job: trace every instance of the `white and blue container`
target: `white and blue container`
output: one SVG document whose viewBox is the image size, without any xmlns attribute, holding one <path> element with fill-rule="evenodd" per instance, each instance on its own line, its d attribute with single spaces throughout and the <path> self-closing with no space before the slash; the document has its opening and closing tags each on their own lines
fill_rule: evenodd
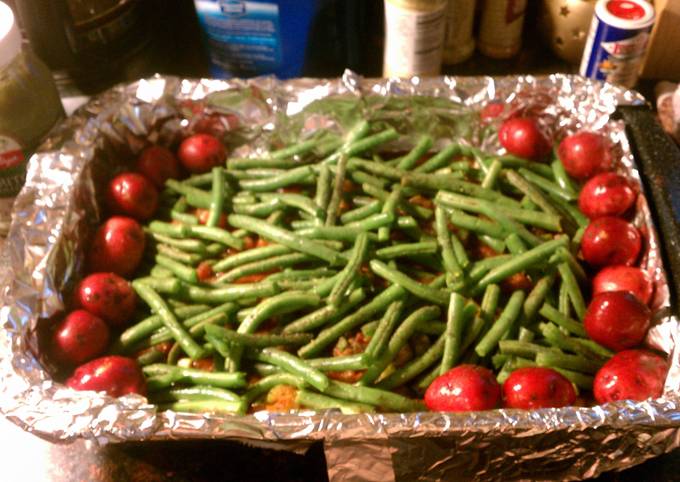
<svg viewBox="0 0 680 482">
<path fill-rule="evenodd" d="M 271 74 L 284 79 L 302 75 L 310 29 L 315 16 L 324 0 L 194 0 L 199 22 L 202 28 L 210 59 L 210 72 L 213 76 L 221 78 L 242 77 Z"/>
<path fill-rule="evenodd" d="M 649 34 L 655 20 L 654 8 L 650 3 L 644 0 L 599 0 L 595 7 L 595 12 L 586 44 L 580 68 L 580 74 L 587 77 L 629 87 L 634 86 L 637 80 L 640 68 L 649 39 Z"/>
</svg>

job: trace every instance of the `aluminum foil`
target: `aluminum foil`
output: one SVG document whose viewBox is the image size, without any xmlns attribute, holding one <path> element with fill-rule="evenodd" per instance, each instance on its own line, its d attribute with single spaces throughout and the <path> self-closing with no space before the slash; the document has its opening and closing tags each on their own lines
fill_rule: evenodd
<svg viewBox="0 0 680 482">
<path fill-rule="evenodd" d="M 483 146 L 488 151 L 501 151 L 494 137 L 477 124 L 464 122 L 490 100 L 505 102 L 509 111 L 531 112 L 555 135 L 583 128 L 607 133 L 612 138 L 624 172 L 640 180 L 621 122 L 609 118 L 617 105 L 644 103 L 635 92 L 573 76 L 482 78 L 443 78 L 398 80 L 368 80 L 347 71 L 341 79 L 325 80 L 312 79 L 190 80 L 159 76 L 114 88 L 98 96 L 57 127 L 30 161 L 26 185 L 16 201 L 0 277 L 3 301 L 0 317 L 5 328 L 0 334 L 0 410 L 25 429 L 56 442 L 85 438 L 101 443 L 151 439 L 228 438 L 255 445 L 302 451 L 315 441 L 324 442 L 331 481 L 347 480 L 570 480 L 594 476 L 604 471 L 625 468 L 680 446 L 680 344 L 677 318 L 669 310 L 669 297 L 656 234 L 644 196 L 638 199 L 636 222 L 645 235 L 646 249 L 642 265 L 655 277 L 655 325 L 650 331 L 646 344 L 668 354 L 672 361 L 664 398 L 640 403 L 622 402 L 593 407 L 574 407 L 530 411 L 504 410 L 458 414 L 427 413 L 343 415 L 335 411 L 280 414 L 261 412 L 247 416 L 218 416 L 159 412 L 142 397 L 134 395 L 115 399 L 95 393 L 71 391 L 53 380 L 39 356 L 39 327 L 64 310 L 65 298 L 81 273 L 83 250 L 99 219 L 98 200 L 104 182 L 150 142 L 169 143 L 198 128 L 224 134 L 235 154 L 248 156 L 297 136 L 305 137 L 322 130 L 342 132 L 358 115 L 393 126 L 406 136 L 426 131 L 442 141 L 451 139 Z"/>
</svg>

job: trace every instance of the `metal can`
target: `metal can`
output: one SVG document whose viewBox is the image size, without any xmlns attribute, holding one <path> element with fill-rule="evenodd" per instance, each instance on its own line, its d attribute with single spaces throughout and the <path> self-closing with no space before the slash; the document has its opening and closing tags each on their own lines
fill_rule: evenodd
<svg viewBox="0 0 680 482">
<path fill-rule="evenodd" d="M 599 0 L 595 7 L 595 14 L 592 21 L 580 68 L 580 74 L 587 77 L 631 87 L 636 84 L 641 63 L 648 43 L 649 33 L 655 20 L 655 15 L 653 6 L 645 0 Z"/>
</svg>

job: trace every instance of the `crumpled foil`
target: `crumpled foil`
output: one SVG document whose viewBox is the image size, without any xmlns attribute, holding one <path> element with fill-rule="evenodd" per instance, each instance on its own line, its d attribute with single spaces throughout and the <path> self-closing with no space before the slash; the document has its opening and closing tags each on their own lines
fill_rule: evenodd
<svg viewBox="0 0 680 482">
<path fill-rule="evenodd" d="M 323 130 L 343 131 L 356 115 L 394 126 L 403 134 L 427 131 L 438 138 L 474 143 L 494 152 L 500 150 L 496 140 L 477 125 L 459 122 L 491 100 L 503 101 L 509 109 L 537 115 L 553 135 L 584 128 L 607 133 L 615 144 L 625 172 L 640 180 L 621 121 L 609 119 L 618 104 L 641 104 L 645 100 L 635 92 L 573 76 L 481 78 L 442 78 L 398 80 L 368 80 L 347 71 L 341 79 L 187 80 L 159 76 L 114 88 L 95 98 L 56 128 L 30 161 L 26 185 L 17 198 L 0 276 L 3 304 L 0 314 L 4 329 L 0 334 L 0 408 L 5 415 L 28 431 L 57 442 L 85 438 L 101 443 L 140 440 L 228 438 L 259 446 L 301 451 L 317 440 L 325 445 L 330 480 L 402 481 L 469 480 L 572 480 L 630 466 L 680 446 L 680 353 L 678 320 L 669 310 L 669 297 L 656 234 L 644 196 L 638 199 L 636 222 L 644 233 L 647 247 L 642 264 L 655 278 L 655 323 L 645 343 L 668 354 L 673 363 L 662 399 L 636 403 L 624 401 L 600 406 L 534 410 L 503 410 L 456 414 L 430 413 L 343 415 L 336 411 L 277 414 L 262 412 L 247 416 L 220 416 L 159 412 L 142 397 L 134 395 L 114 399 L 97 393 L 73 391 L 54 381 L 38 356 L 38 327 L 64 310 L 65 298 L 81 274 L 83 250 L 100 217 L 97 200 L 107 176 L 132 159 L 149 142 L 169 143 L 198 128 L 224 134 L 238 155 L 254 155 L 271 145 Z"/>
</svg>

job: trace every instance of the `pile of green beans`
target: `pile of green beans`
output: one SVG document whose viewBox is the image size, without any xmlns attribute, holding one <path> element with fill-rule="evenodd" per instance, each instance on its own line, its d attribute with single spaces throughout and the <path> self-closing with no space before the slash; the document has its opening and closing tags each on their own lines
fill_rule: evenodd
<svg viewBox="0 0 680 482">
<path fill-rule="evenodd" d="M 462 144 L 450 143 L 433 153 L 434 140 L 427 135 L 415 140 L 413 149 L 398 158 L 389 154 L 390 143 L 400 136 L 394 129 L 379 130 L 363 121 L 334 143 L 334 151 L 323 149 L 312 138 L 253 159 L 229 159 L 226 165 L 181 181 L 168 180 L 160 216 L 145 227 L 149 236 L 147 266 L 132 285 L 151 312 L 125 330 L 116 341 L 114 351 L 136 357 L 147 377 L 150 401 L 172 410 L 243 414 L 281 402 L 279 393 L 288 393 L 287 408 L 338 409 L 345 413 L 423 410 L 422 395 L 434 378 L 463 362 L 494 368 L 500 383 L 518 366 L 552 366 L 581 389 L 591 390 L 593 373 L 613 354 L 587 338 L 583 327 L 585 275 L 576 257 L 584 219 L 574 204 L 578 193 L 557 159 L 549 166 L 508 156 L 487 155 Z M 206 226 L 199 225 L 196 209 L 208 210 Z M 219 225 L 226 214 L 227 226 Z"/>
</svg>

